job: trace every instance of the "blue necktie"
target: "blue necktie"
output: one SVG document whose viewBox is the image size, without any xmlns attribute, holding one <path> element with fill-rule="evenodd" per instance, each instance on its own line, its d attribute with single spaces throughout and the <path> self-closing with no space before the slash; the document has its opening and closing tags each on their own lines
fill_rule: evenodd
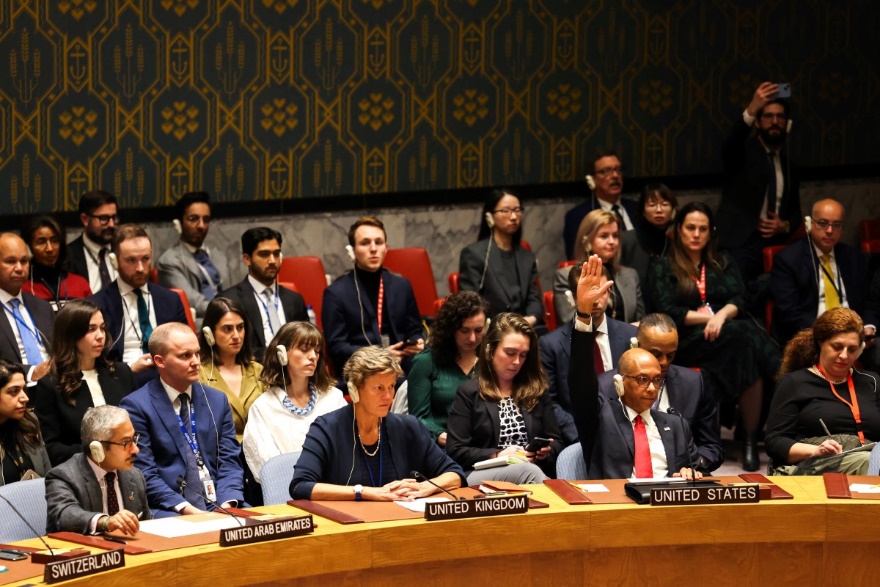
<svg viewBox="0 0 880 587">
<path fill-rule="evenodd" d="M 188 494 L 184 494 L 185 499 L 196 508 L 207 511 L 207 503 L 200 493 L 203 486 L 199 474 L 197 459 L 187 443 L 185 480 L 191 490 Z M 179 415 L 189 433 L 192 434 L 190 427 L 190 420 L 189 397 L 183 393 L 179 395 L 180 407 Z"/>
<path fill-rule="evenodd" d="M 12 308 L 13 319 L 17 322 L 17 326 L 25 351 L 27 363 L 32 366 L 40 364 L 43 360 L 42 356 L 41 347 L 32 329 L 27 325 L 20 310 L 21 300 L 16 298 L 9 301 Z"/>
<path fill-rule="evenodd" d="M 221 278 L 219 272 L 204 249 L 199 249 L 194 254 L 194 258 L 199 265 L 207 272 L 210 277 L 210 283 L 203 278 L 202 283 L 202 294 L 207 298 L 212 299 L 216 296 L 216 292 L 221 288 Z"/>
<path fill-rule="evenodd" d="M 144 353 L 148 353 L 148 343 L 150 336 L 152 333 L 152 326 L 150 320 L 150 312 L 143 294 L 142 290 L 138 289 L 134 289 L 137 299 L 137 304 L 139 324 L 142 335 L 142 350 Z"/>
</svg>

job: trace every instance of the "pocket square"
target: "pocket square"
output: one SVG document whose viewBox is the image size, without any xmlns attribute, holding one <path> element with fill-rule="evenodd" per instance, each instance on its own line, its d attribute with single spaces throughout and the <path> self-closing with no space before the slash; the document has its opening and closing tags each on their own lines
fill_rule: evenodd
<svg viewBox="0 0 880 587">
<path fill-rule="evenodd" d="M 669 427 L 664 427 L 664 431 L 671 431 L 671 428 Z"/>
</svg>

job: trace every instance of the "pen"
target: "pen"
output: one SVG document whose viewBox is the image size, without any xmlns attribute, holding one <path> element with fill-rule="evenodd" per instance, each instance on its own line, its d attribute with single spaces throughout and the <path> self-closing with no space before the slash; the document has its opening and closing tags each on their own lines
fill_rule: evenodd
<svg viewBox="0 0 880 587">
<path fill-rule="evenodd" d="M 108 541 L 125 545 L 127 544 L 127 542 L 121 539 L 114 536 L 106 535 L 102 535 L 102 539 Z"/>
<path fill-rule="evenodd" d="M 830 437 L 832 436 L 828 428 L 824 422 L 820 417 L 819 422 L 827 436 Z"/>
</svg>

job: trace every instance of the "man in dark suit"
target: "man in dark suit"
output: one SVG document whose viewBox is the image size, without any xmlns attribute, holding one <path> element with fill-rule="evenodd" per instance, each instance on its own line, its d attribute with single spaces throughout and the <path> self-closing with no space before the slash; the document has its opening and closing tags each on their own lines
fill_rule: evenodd
<svg viewBox="0 0 880 587">
<path fill-rule="evenodd" d="M 194 333 L 185 325 L 171 323 L 158 326 L 149 339 L 150 351 L 160 376 L 123 399 L 119 406 L 128 411 L 135 429 L 140 435 L 139 453 L 134 463 L 144 473 L 149 504 L 156 517 L 201 513 L 216 509 L 215 502 L 227 509 L 243 502 L 243 471 L 229 401 L 222 392 L 199 383 L 199 344 Z"/>
<path fill-rule="evenodd" d="M 567 259 L 573 259 L 576 243 L 574 242 L 581 223 L 588 213 L 596 209 L 600 209 L 613 212 L 621 218 L 621 227 L 625 230 L 632 230 L 637 216 L 637 205 L 635 201 L 621 198 L 623 183 L 623 170 L 617 154 L 612 151 L 601 151 L 594 157 L 592 174 L 586 176 L 588 184 L 592 192 L 591 197 L 567 212 L 565 216 L 563 235 Z"/>
<path fill-rule="evenodd" d="M 792 164 L 783 148 L 788 133 L 789 107 L 787 102 L 777 97 L 778 85 L 765 81 L 757 89 L 749 105 L 730 130 L 723 144 L 722 155 L 724 174 L 721 203 L 717 214 L 719 243 L 735 260 L 747 285 L 763 273 L 762 249 L 766 247 L 785 243 L 793 230 L 797 229 L 801 219 L 798 168 Z M 756 129 L 756 136 L 749 139 L 752 128 Z"/>
<path fill-rule="evenodd" d="M 82 423 L 82 438 L 84 450 L 49 471 L 46 476 L 47 532 L 69 531 L 90 534 L 102 532 L 119 532 L 133 536 L 139 529 L 139 521 L 152 518 L 147 502 L 144 476 L 134 465 L 139 439 L 125 410 L 108 405 L 87 410 Z"/>
<path fill-rule="evenodd" d="M 569 378 L 572 405 L 589 479 L 640 477 L 692 476 L 690 466 L 698 457 L 687 422 L 683 418 L 652 409 L 662 383 L 661 369 L 657 359 L 646 350 L 637 348 L 627 351 L 621 358 L 615 387 L 619 400 L 609 400 L 601 394 L 593 362 L 586 360 L 572 361 Z M 573 356 L 589 356 L 595 343 L 595 334 L 592 330 L 590 309 L 610 286 L 602 274 L 601 262 L 595 254 L 586 262 L 578 283 L 577 316 L 571 342 Z M 695 471 L 698 479 L 702 473 Z"/>
<path fill-rule="evenodd" d="M 542 364 L 548 380 L 550 397 L 554 400 L 554 408 L 566 447 L 577 441 L 577 430 L 573 421 L 568 377 L 571 360 L 570 349 L 573 324 L 570 320 L 559 328 L 539 339 L 539 347 Z M 637 329 L 630 324 L 606 317 L 605 312 L 609 296 L 607 292 L 595 301 L 590 313 L 596 334 L 598 346 L 582 358 L 594 362 L 596 372 L 604 372 L 616 368 L 621 356 L 630 346 L 632 338 L 636 336 Z M 574 293 L 583 263 L 578 263 L 569 270 L 569 286 Z"/>
<path fill-rule="evenodd" d="M 811 212 L 808 236 L 783 250 L 775 256 L 770 281 L 770 289 L 774 302 L 773 327 L 780 341 L 788 341 L 798 330 L 811 327 L 816 318 L 828 309 L 839 306 L 849 307 L 862 317 L 866 335 L 875 335 L 877 315 L 877 300 L 867 299 L 864 294 L 868 278 L 868 259 L 848 245 L 839 242 L 842 233 L 845 210 L 840 203 L 832 199 L 817 201 Z"/>
<path fill-rule="evenodd" d="M 338 373 L 355 350 L 364 346 L 377 345 L 385 346 L 401 361 L 404 371 L 408 372 L 412 357 L 425 348 L 422 334 L 421 319 L 411 285 L 408 280 L 382 267 L 387 251 L 387 236 L 382 222 L 372 217 L 363 217 L 353 224 L 348 232 L 349 252 L 355 268 L 338 279 L 324 291 L 322 317 L 328 352 Z"/>
<path fill-rule="evenodd" d="M 700 457 L 696 464 L 698 469 L 707 474 L 723 464 L 724 458 L 716 412 L 716 401 L 705 391 L 701 374 L 691 369 L 672 365 L 678 346 L 678 335 L 674 320 L 663 314 L 650 314 L 641 320 L 637 333 L 638 347 L 651 353 L 658 360 L 665 383 L 659 391 L 654 408 L 661 412 L 676 414 L 688 421 Z M 610 401 L 617 401 L 613 377 L 618 374 L 618 368 L 600 374 L 598 378 L 601 393 Z"/>
<path fill-rule="evenodd" d="M 88 281 L 92 292 L 96 293 L 116 279 L 116 270 L 108 257 L 112 250 L 111 246 L 118 221 L 117 210 L 117 199 L 113 194 L 100 190 L 94 190 L 81 195 L 79 203 L 79 218 L 83 226 L 83 233 L 68 245 L 69 271 L 83 277 Z"/>
<path fill-rule="evenodd" d="M 203 245 L 210 227 L 211 219 L 210 196 L 205 192 L 189 192 L 182 195 L 175 205 L 175 213 L 174 226 L 181 235 L 177 245 L 166 250 L 160 257 L 157 265 L 159 282 L 163 287 L 180 289 L 184 291 L 190 304 L 196 311 L 196 317 L 201 320 L 209 302 L 229 283 L 226 258 L 220 250 L 210 250 Z"/>
<path fill-rule="evenodd" d="M 101 308 L 106 326 L 106 332 L 113 342 L 108 353 L 108 358 L 125 362 L 132 368 L 138 386 L 156 376 L 147 346 L 150 334 L 157 326 L 170 322 L 187 323 L 186 312 L 177 294 L 149 281 L 152 262 L 152 245 L 149 237 L 142 227 L 132 224 L 118 226 L 114 236 L 113 250 L 118 266 L 118 279 L 88 299 Z"/>
<path fill-rule="evenodd" d="M 50 346 L 55 313 L 47 302 L 21 290 L 28 277 L 30 261 L 26 244 L 18 235 L 3 232 L 0 236 L 0 302 L 3 306 L 2 315 L 0 319 L 0 357 L 24 366 L 28 381 L 36 381 L 48 372 L 49 367 L 47 350 Z"/>
<path fill-rule="evenodd" d="M 266 348 L 282 325 L 294 321 L 308 321 L 308 314 L 304 300 L 300 294 L 278 285 L 276 281 L 282 258 L 282 236 L 279 232 L 267 227 L 255 227 L 244 232 L 241 237 L 242 258 L 248 269 L 248 274 L 243 281 L 224 291 L 219 295 L 235 300 L 244 308 L 251 326 L 252 340 L 252 348 L 257 361 L 261 361 Z"/>
</svg>

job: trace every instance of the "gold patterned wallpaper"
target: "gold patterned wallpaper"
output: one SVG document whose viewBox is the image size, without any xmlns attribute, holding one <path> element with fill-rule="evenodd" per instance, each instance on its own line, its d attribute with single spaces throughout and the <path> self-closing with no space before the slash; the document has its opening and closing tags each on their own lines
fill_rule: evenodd
<svg viewBox="0 0 880 587">
<path fill-rule="evenodd" d="M 877 115 L 869 107 L 880 94 L 878 44 L 871 41 L 880 23 L 873 2 L 681 0 L 4 0 L 0 5 L 0 115 L 0 214 L 75 210 L 80 193 L 98 187 L 114 192 L 126 209 L 169 205 L 190 188 L 205 189 L 220 203 L 573 181 L 582 175 L 587 157 L 600 145 L 620 152 L 630 176 L 717 173 L 721 138 L 761 80 L 789 81 L 795 89 L 794 156 L 809 167 L 864 163 L 878 160 Z"/>
</svg>

